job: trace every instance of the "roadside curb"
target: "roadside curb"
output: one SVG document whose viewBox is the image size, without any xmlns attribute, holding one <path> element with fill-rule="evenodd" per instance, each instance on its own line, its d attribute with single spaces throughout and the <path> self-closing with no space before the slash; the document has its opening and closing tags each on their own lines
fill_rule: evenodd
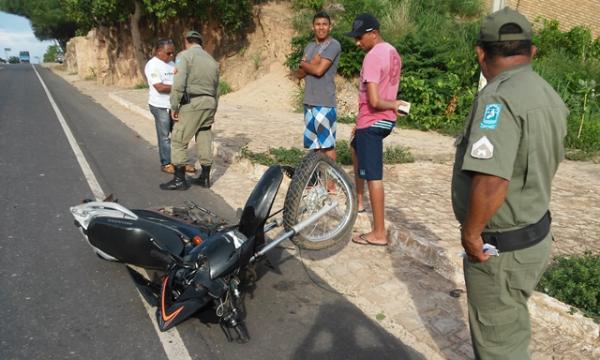
<svg viewBox="0 0 600 360">
<path fill-rule="evenodd" d="M 154 118 L 148 109 L 144 109 L 118 95 L 123 92 L 127 92 L 129 90 L 123 90 L 125 91 L 111 92 L 108 94 L 109 98 L 131 111 L 136 113 L 154 122 Z"/>
</svg>

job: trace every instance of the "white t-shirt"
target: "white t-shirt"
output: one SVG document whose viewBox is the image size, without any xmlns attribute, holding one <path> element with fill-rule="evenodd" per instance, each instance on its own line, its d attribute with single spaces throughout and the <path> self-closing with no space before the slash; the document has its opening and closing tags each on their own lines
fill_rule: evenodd
<svg viewBox="0 0 600 360">
<path fill-rule="evenodd" d="M 149 96 L 148 103 L 153 106 L 161 108 L 170 108 L 170 97 L 169 93 L 159 93 L 154 86 L 155 84 L 162 83 L 166 85 L 173 85 L 173 80 L 175 63 L 173 62 L 166 63 L 158 58 L 154 57 L 148 61 L 145 67 L 145 73 L 149 86 Z"/>
</svg>

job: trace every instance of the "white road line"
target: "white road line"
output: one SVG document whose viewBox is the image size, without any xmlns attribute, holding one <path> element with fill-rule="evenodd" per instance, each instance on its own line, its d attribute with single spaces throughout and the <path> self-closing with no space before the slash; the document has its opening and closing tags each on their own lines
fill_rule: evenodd
<svg viewBox="0 0 600 360">
<path fill-rule="evenodd" d="M 79 146 L 76 141 L 60 110 L 54 100 L 44 81 L 39 74 L 35 66 L 32 63 L 32 67 L 38 78 L 60 123 L 88 183 L 96 199 L 100 201 L 104 199 L 105 195 Z M 166 332 L 161 332 L 158 328 L 155 317 L 155 311 L 145 300 L 142 295 L 138 292 L 142 302 L 165 351 L 166 355 L 169 360 L 191 360 L 191 356 L 185 346 L 177 329 L 173 328 Z M 148 277 L 144 270 L 143 274 Z"/>
</svg>

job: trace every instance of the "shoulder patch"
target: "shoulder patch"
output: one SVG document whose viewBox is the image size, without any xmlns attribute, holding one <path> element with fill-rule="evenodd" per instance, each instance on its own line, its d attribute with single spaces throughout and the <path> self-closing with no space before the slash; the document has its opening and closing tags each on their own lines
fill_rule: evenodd
<svg viewBox="0 0 600 360">
<path fill-rule="evenodd" d="M 487 104 L 485 108 L 484 114 L 480 124 L 480 128 L 485 129 L 496 129 L 498 122 L 500 119 L 501 107 L 503 106 L 500 104 Z"/>
<path fill-rule="evenodd" d="M 489 159 L 493 157 L 493 153 L 494 147 L 487 137 L 488 136 L 484 136 L 481 138 L 472 145 L 471 154 L 470 152 L 471 157 L 478 159 Z"/>
</svg>

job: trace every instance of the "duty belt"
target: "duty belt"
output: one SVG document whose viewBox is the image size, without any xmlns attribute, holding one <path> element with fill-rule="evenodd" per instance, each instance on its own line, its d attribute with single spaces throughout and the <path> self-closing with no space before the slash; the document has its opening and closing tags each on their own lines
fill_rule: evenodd
<svg viewBox="0 0 600 360">
<path fill-rule="evenodd" d="M 481 235 L 484 243 L 493 245 L 501 252 L 514 251 L 524 249 L 532 246 L 543 240 L 550 231 L 551 217 L 550 213 L 548 210 L 546 213 L 537 223 L 528 225 L 520 229 L 503 232 L 483 232 Z"/>
<path fill-rule="evenodd" d="M 194 98 L 203 96 L 214 97 L 213 95 L 205 94 L 189 94 L 189 98 L 190 100 Z"/>
<path fill-rule="evenodd" d="M 182 105 L 186 105 L 190 103 L 191 99 L 203 96 L 214 97 L 213 95 L 205 94 L 189 94 L 186 92 L 184 92 L 181 99 L 180 103 L 181 107 Z"/>
</svg>

